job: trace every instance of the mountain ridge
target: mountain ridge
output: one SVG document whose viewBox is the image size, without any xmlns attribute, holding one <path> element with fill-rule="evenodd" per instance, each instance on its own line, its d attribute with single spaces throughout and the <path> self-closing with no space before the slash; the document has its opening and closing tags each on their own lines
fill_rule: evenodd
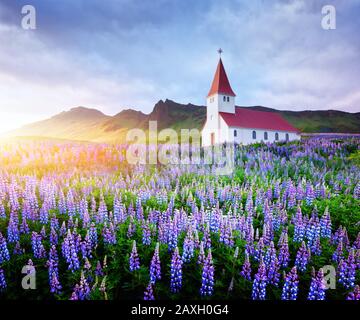
<svg viewBox="0 0 360 320">
<path fill-rule="evenodd" d="M 80 106 L 62 112 L 44 120 L 28 124 L 7 134 L 7 136 L 32 136 L 98 142 L 123 142 L 129 129 L 136 128 L 147 130 L 149 121 L 158 121 L 158 130 L 165 128 L 171 128 L 179 132 L 182 129 L 201 129 L 206 119 L 206 107 L 192 104 L 181 104 L 169 99 L 157 101 L 151 113 L 147 114 L 137 110 L 127 108 L 112 116 L 107 115 L 97 109 Z M 342 133 L 360 133 L 360 112 L 354 113 L 335 110 L 310 110 L 302 111 L 280 110 L 262 106 L 239 106 L 243 108 L 248 108 L 254 110 L 279 113 L 291 124 L 303 132 Z"/>
</svg>

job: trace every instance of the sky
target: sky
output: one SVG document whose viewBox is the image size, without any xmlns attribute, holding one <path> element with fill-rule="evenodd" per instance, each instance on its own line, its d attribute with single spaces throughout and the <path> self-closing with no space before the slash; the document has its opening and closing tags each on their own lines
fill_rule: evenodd
<svg viewBox="0 0 360 320">
<path fill-rule="evenodd" d="M 237 95 L 236 102 L 240 106 L 260 105 L 285 110 L 314 110 L 335 109 L 352 112 L 360 112 L 360 0 L 276 0 L 246 0 L 76 0 L 0 0 L 0 132 L 16 128 L 24 124 L 45 118 L 77 106 L 96 108 L 109 115 L 113 115 L 126 108 L 132 108 L 148 114 L 158 100 L 167 98 L 178 102 L 205 105 L 205 98 L 211 84 L 218 60 L 217 48 L 222 47 L 222 59 L 233 89 Z M 20 9 L 28 3 L 36 8 L 36 30 L 23 30 L 21 23 L 23 16 Z M 336 8 L 336 30 L 324 30 L 321 25 L 323 6 L 330 3 Z"/>
</svg>

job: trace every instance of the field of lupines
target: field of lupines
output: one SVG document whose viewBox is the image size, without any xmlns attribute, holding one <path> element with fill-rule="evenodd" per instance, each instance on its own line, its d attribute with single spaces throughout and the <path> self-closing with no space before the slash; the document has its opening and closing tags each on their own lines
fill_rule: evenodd
<svg viewBox="0 0 360 320">
<path fill-rule="evenodd" d="M 218 176 L 211 165 L 154 165 L 130 166 L 125 159 L 126 146 L 57 142 L 26 142 L 0 145 L 0 299 L 59 299 L 63 300 L 106 299 L 193 299 L 360 300 L 360 198 L 359 139 L 334 140 L 313 138 L 299 143 L 260 145 L 238 147 L 236 151 L 236 167 L 232 176 Z M 27 271 L 36 278 L 36 289 L 24 289 L 22 283 Z M 332 288 L 327 289 L 327 282 L 334 282 Z"/>
</svg>

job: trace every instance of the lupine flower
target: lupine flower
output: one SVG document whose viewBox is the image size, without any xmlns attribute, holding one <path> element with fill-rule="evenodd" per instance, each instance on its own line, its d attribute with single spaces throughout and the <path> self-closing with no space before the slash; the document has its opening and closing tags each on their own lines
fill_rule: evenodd
<svg viewBox="0 0 360 320">
<path fill-rule="evenodd" d="M 197 262 L 200 266 L 201 265 L 204 263 L 205 259 L 204 247 L 204 243 L 202 240 L 200 243 L 199 249 L 199 253 Z"/>
<path fill-rule="evenodd" d="M 133 243 L 132 250 L 131 252 L 129 261 L 130 271 L 134 271 L 140 269 L 140 262 L 139 257 L 137 251 L 136 245 L 136 241 L 134 239 Z"/>
<path fill-rule="evenodd" d="M 251 264 L 250 262 L 248 253 L 245 253 L 245 260 L 244 264 L 240 273 L 241 276 L 250 281 L 251 281 Z"/>
<path fill-rule="evenodd" d="M 159 243 L 157 243 L 153 257 L 151 261 L 150 268 L 150 282 L 154 284 L 156 281 L 161 279 L 161 269 L 159 251 Z"/>
<path fill-rule="evenodd" d="M 283 268 L 287 268 L 289 261 L 290 256 L 288 244 L 288 235 L 289 234 L 285 233 L 283 238 L 282 239 L 280 246 L 278 259 L 280 264 Z"/>
<path fill-rule="evenodd" d="M 312 279 L 308 296 L 308 300 L 325 300 L 325 286 L 323 270 L 321 268 L 317 274 L 313 269 L 313 275 Z"/>
<path fill-rule="evenodd" d="M 179 250 L 178 247 L 176 247 L 172 256 L 171 263 L 171 279 L 170 288 L 171 292 L 175 293 L 179 292 L 182 286 L 182 260 L 179 254 Z"/>
<path fill-rule="evenodd" d="M 144 222 L 143 224 L 142 233 L 142 243 L 145 245 L 150 245 L 151 243 L 151 233 L 150 228 L 148 222 Z"/>
<path fill-rule="evenodd" d="M 189 263 L 194 255 L 194 248 L 195 246 L 192 233 L 189 229 L 189 231 L 184 241 L 182 259 L 184 263 Z"/>
<path fill-rule="evenodd" d="M 332 226 L 329 212 L 328 211 L 328 207 L 326 207 L 324 214 L 321 219 L 320 221 L 321 231 L 321 237 L 330 239 L 331 238 Z"/>
<path fill-rule="evenodd" d="M 104 274 L 103 269 L 101 265 L 100 261 L 97 261 L 97 263 L 95 271 L 96 276 L 103 276 Z"/>
<path fill-rule="evenodd" d="M 0 265 L 4 263 L 5 261 L 9 261 L 10 260 L 10 256 L 7 245 L 6 240 L 3 236 L 1 232 L 0 233 Z"/>
<path fill-rule="evenodd" d="M 253 281 L 252 294 L 252 299 L 255 300 L 265 300 L 266 296 L 266 287 L 268 282 L 266 272 L 266 267 L 263 261 L 262 257 L 261 257 L 258 271 Z"/>
<path fill-rule="evenodd" d="M 35 232 L 32 232 L 32 235 L 31 240 L 34 257 L 40 259 L 45 257 L 46 256 L 46 252 L 44 247 L 42 243 L 42 236 Z"/>
<path fill-rule="evenodd" d="M 80 265 L 76 249 L 75 244 L 73 237 L 73 233 L 72 235 L 69 229 L 68 233 L 62 244 L 62 253 L 68 264 L 68 269 L 72 270 L 72 272 L 79 269 Z"/>
<path fill-rule="evenodd" d="M 354 287 L 355 285 L 356 265 L 355 261 L 354 250 L 351 250 L 347 259 L 348 260 L 341 260 L 339 266 L 339 272 L 338 270 L 339 276 L 339 283 L 341 283 L 346 289 L 350 289 Z"/>
<path fill-rule="evenodd" d="M 214 268 L 212 258 L 211 249 L 209 249 L 208 254 L 203 266 L 202 277 L 202 284 L 200 290 L 200 294 L 203 296 L 210 296 L 213 294 L 214 286 Z"/>
<path fill-rule="evenodd" d="M 286 275 L 285 276 L 285 282 L 282 291 L 281 299 L 284 300 L 295 300 L 297 299 L 298 287 L 299 280 L 296 267 L 293 267 L 290 272 Z"/>
<path fill-rule="evenodd" d="M 150 282 L 146 289 L 144 293 L 144 300 L 155 300 L 154 296 L 153 287 L 152 283 Z"/>
<path fill-rule="evenodd" d="M 306 271 L 307 265 L 309 261 L 310 257 L 310 255 L 309 251 L 306 246 L 305 242 L 302 242 L 302 243 L 298 251 L 296 256 L 295 265 L 297 266 L 298 270 L 302 272 Z"/>
<path fill-rule="evenodd" d="M 0 268 L 0 292 L 5 290 L 7 286 L 7 285 L 4 272 L 2 268 Z"/>
<path fill-rule="evenodd" d="M 274 284 L 272 285 L 278 286 L 278 283 L 280 279 L 279 267 L 280 268 L 278 260 L 276 256 L 275 257 L 273 260 L 272 259 L 268 267 L 267 279 L 268 279 L 269 284 Z"/>
<path fill-rule="evenodd" d="M 360 286 L 358 285 L 356 285 L 353 291 L 348 294 L 347 299 L 348 300 L 360 300 Z M 0 282 L 1 284 L 1 280 Z"/>
</svg>

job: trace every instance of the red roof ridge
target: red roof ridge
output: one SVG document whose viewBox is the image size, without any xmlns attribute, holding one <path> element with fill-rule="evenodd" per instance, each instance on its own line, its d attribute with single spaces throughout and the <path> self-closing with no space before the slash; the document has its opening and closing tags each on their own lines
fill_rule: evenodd
<svg viewBox="0 0 360 320">
<path fill-rule="evenodd" d="M 236 106 L 235 110 L 235 114 L 223 112 L 219 112 L 220 116 L 224 119 L 228 126 L 233 127 L 238 127 L 258 129 L 276 130 L 283 131 L 295 132 L 299 132 L 299 130 L 293 126 L 287 121 L 282 117 L 282 115 L 276 112 L 261 111 L 253 110 L 242 107 Z"/>
<path fill-rule="evenodd" d="M 230 84 L 224 67 L 221 59 L 220 57 L 217 67 L 211 87 L 209 92 L 207 96 L 208 97 L 215 94 L 220 93 L 225 94 L 231 96 L 236 96 L 232 89 Z"/>
</svg>

